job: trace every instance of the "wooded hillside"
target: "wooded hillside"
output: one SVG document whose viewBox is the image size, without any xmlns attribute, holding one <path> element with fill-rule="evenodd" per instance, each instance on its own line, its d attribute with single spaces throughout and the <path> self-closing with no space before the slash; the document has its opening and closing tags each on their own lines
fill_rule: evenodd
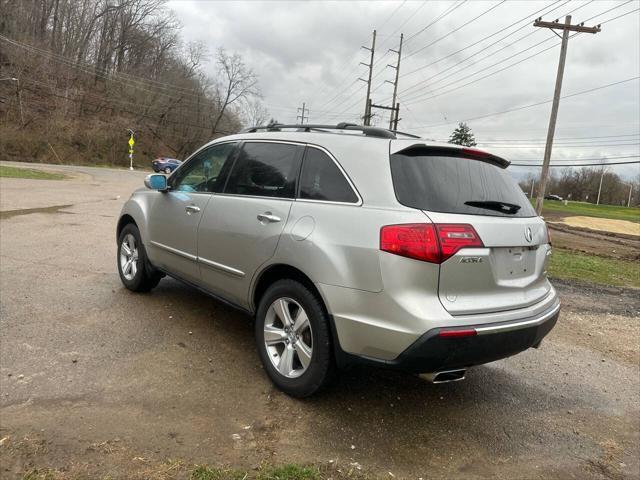
<svg viewBox="0 0 640 480">
<path fill-rule="evenodd" d="M 201 144 L 218 136 L 239 131 L 243 117 L 251 121 L 265 121 L 249 112 L 261 111 L 257 78 L 238 55 L 231 54 L 218 45 L 186 44 L 180 38 L 180 26 L 161 0 L 0 0 L 0 159 L 7 160 L 128 165 L 127 149 L 128 129 L 136 131 L 135 163 L 147 166 L 152 158 L 162 155 L 183 158 Z M 214 60 L 218 68 L 216 79 L 203 74 L 203 61 Z"/>
</svg>

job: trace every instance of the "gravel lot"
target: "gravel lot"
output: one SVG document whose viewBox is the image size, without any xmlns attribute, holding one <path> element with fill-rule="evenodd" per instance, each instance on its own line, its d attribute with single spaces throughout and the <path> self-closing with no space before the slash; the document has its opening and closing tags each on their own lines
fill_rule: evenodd
<svg viewBox="0 0 640 480">
<path fill-rule="evenodd" d="M 34 466 L 88 472 L 91 476 L 127 478 L 144 465 L 160 464 L 170 458 L 187 462 L 250 468 L 261 463 L 356 463 L 373 476 L 404 478 L 640 478 L 640 301 L 637 292 L 557 283 L 565 304 L 558 325 L 539 349 L 471 370 L 464 382 L 432 386 L 415 376 L 371 369 L 354 369 L 343 373 L 333 387 L 320 396 L 306 401 L 292 400 L 274 389 L 262 371 L 253 340 L 251 320 L 192 289 L 166 278 L 150 295 L 131 294 L 121 286 L 116 272 L 114 231 L 118 212 L 131 191 L 141 185 L 145 173 L 97 168 L 47 166 L 73 176 L 65 182 L 0 178 L 0 478 L 15 478 Z"/>
</svg>

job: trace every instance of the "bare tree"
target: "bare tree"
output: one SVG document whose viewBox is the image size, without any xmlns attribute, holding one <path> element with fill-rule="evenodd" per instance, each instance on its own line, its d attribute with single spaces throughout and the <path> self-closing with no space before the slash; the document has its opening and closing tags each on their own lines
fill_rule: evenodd
<svg viewBox="0 0 640 480">
<path fill-rule="evenodd" d="M 231 133 L 240 128 L 244 109 L 258 92 L 256 77 L 238 55 L 228 55 L 221 50 L 216 59 L 221 74 L 211 79 L 204 74 L 202 66 L 207 59 L 207 50 L 201 43 L 183 44 L 178 23 L 164 0 L 0 0 L 0 33 L 11 41 L 0 40 L 0 77 L 18 78 L 24 113 L 24 126 L 20 120 L 20 103 L 16 98 L 16 84 L 8 81 L 0 83 L 0 159 L 16 158 L 22 160 L 49 161 L 50 149 L 37 148 L 43 135 L 65 161 L 125 161 L 128 146 L 122 134 L 129 127 L 139 133 L 136 149 L 137 159 L 144 159 L 148 155 L 185 155 L 216 134 Z M 254 114 L 260 116 L 257 104 Z"/>
<path fill-rule="evenodd" d="M 266 125 L 270 115 L 266 108 L 259 98 L 253 98 L 246 101 L 243 110 L 242 116 L 244 125 L 248 127 Z"/>
<path fill-rule="evenodd" d="M 252 96 L 260 96 L 257 77 L 251 69 L 247 67 L 239 54 L 234 54 L 230 55 L 221 47 L 217 53 L 217 62 L 219 69 L 220 78 L 216 90 L 216 96 L 219 104 L 218 108 L 218 112 L 212 125 L 211 134 L 214 135 L 218 130 L 221 121 L 228 107 L 239 101 Z"/>
</svg>

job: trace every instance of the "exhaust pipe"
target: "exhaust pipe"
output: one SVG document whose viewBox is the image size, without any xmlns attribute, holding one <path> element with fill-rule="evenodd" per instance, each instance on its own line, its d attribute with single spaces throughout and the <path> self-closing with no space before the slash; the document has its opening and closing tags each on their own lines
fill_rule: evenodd
<svg viewBox="0 0 640 480">
<path fill-rule="evenodd" d="M 459 369 L 455 370 L 441 371 L 440 372 L 421 374 L 420 376 L 430 382 L 435 384 L 444 383 L 454 382 L 464 380 L 466 373 L 466 369 Z"/>
</svg>

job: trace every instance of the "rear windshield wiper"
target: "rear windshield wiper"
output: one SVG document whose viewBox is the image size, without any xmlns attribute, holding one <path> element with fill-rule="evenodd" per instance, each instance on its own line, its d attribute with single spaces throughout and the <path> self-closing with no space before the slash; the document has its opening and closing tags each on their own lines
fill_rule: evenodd
<svg viewBox="0 0 640 480">
<path fill-rule="evenodd" d="M 467 201 L 464 205 L 485 209 L 497 211 L 510 214 L 515 214 L 520 210 L 521 206 L 519 205 L 498 201 Z"/>
</svg>

